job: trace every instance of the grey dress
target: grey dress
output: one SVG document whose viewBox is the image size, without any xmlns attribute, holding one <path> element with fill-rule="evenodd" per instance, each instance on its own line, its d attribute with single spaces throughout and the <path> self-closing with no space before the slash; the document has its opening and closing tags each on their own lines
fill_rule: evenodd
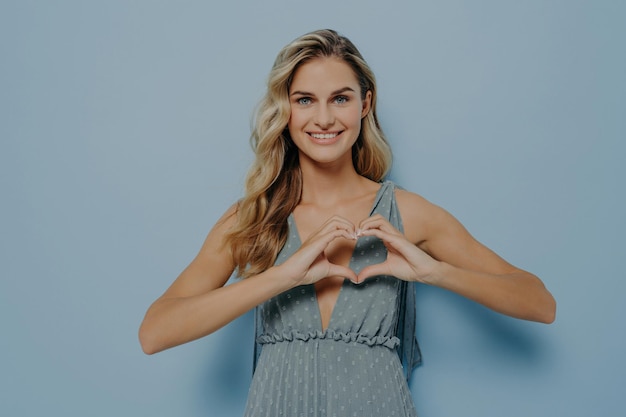
<svg viewBox="0 0 626 417">
<path fill-rule="evenodd" d="M 379 417 L 392 416 L 396 417 L 417 416 L 407 382 L 411 369 L 420 362 L 420 354 L 414 332 L 415 318 L 414 285 L 388 276 L 376 276 L 357 286 L 346 279 L 342 286 L 327 329 L 323 331 L 314 285 L 303 285 L 282 293 L 259 306 L 256 313 L 257 324 L 255 369 L 245 412 L 246 417 L 306 416 L 311 417 Z M 349 266 L 357 273 L 366 265 L 382 262 L 386 256 L 386 249 L 380 240 L 374 237 L 358 238 Z M 402 225 L 396 203 L 393 182 L 384 182 L 378 192 L 370 214 L 380 213 L 401 231 Z M 288 218 L 289 236 L 276 262 L 278 264 L 289 258 L 301 245 L 292 215 Z"/>
</svg>

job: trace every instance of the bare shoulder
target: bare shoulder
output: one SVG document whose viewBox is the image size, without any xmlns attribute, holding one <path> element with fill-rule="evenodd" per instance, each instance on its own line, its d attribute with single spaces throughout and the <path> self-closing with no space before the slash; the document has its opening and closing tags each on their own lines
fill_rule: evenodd
<svg viewBox="0 0 626 417">
<path fill-rule="evenodd" d="M 402 189 L 395 189 L 396 200 L 398 205 L 404 228 L 404 232 L 407 239 L 416 244 L 420 244 L 426 241 L 433 230 L 433 226 L 438 222 L 445 221 L 447 213 L 440 207 L 432 203 L 421 195 Z"/>
<path fill-rule="evenodd" d="M 476 240 L 456 218 L 443 208 L 432 203 L 418 195 L 407 191 L 397 190 L 396 196 L 404 226 L 404 233 L 407 238 L 433 257 L 438 260 L 444 261 L 452 265 L 478 271 L 483 271 L 497 273 L 506 273 L 518 270 L 494 252 Z"/>
<path fill-rule="evenodd" d="M 238 201 L 229 207 L 222 215 L 217 221 L 210 232 L 207 238 L 213 236 L 222 240 L 225 235 L 235 223 L 237 219 L 238 205 L 239 207 Z"/>
<path fill-rule="evenodd" d="M 224 244 L 226 235 L 236 222 L 237 216 L 237 210 L 238 204 L 236 203 L 228 208 L 215 223 L 207 235 L 198 253 L 194 262 L 199 258 L 211 258 L 216 254 L 221 257 L 225 255 L 227 251 Z"/>
<path fill-rule="evenodd" d="M 400 188 L 396 188 L 395 193 L 396 199 L 401 208 L 413 207 L 417 207 L 422 208 L 429 205 L 433 205 L 427 199 L 416 193 Z"/>
<path fill-rule="evenodd" d="M 177 297 L 195 295 L 223 286 L 228 280 L 234 269 L 234 263 L 229 249 L 225 243 L 225 236 L 236 221 L 238 204 L 236 203 L 227 209 L 217 221 L 207 236 L 198 253 L 192 261 L 178 277 L 162 297 Z"/>
</svg>

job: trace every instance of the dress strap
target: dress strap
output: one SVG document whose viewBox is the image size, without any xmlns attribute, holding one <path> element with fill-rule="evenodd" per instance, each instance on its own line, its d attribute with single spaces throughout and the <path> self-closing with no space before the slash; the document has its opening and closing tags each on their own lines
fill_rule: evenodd
<svg viewBox="0 0 626 417">
<path fill-rule="evenodd" d="M 402 364 L 407 381 L 409 381 L 413 370 L 422 363 L 422 358 L 421 351 L 416 336 L 416 283 L 403 281 L 400 284 L 398 325 L 397 326 L 396 335 L 400 339 L 400 343 L 396 348 Z M 403 225 L 394 191 L 402 188 L 387 180 L 384 185 L 388 187 L 389 191 L 384 191 L 381 203 L 388 207 L 389 212 L 387 217 L 392 225 L 400 231 L 404 232 Z"/>
</svg>

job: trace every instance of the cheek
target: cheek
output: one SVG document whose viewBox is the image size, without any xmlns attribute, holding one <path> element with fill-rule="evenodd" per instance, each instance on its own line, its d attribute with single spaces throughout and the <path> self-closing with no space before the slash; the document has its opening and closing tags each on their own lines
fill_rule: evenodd
<svg viewBox="0 0 626 417">
<path fill-rule="evenodd" d="M 351 109 L 350 113 L 348 114 L 346 119 L 351 125 L 352 126 L 361 126 L 362 118 L 362 113 L 360 108 L 354 108 L 356 109 Z"/>
<path fill-rule="evenodd" d="M 302 117 L 301 116 L 298 111 L 291 111 L 290 116 L 288 123 L 288 127 L 290 128 L 298 126 L 301 122 Z"/>
<path fill-rule="evenodd" d="M 302 123 L 299 119 L 297 114 L 292 113 L 290 116 L 287 126 L 287 128 L 292 139 L 293 140 L 298 140 L 298 132 L 302 130 Z"/>
</svg>

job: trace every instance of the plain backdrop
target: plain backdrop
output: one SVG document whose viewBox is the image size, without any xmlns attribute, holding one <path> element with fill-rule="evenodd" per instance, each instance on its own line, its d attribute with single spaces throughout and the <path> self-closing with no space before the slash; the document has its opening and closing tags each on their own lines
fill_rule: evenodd
<svg viewBox="0 0 626 417">
<path fill-rule="evenodd" d="M 559 302 L 556 322 L 549 326 L 507 318 L 438 288 L 418 287 L 418 333 L 425 361 L 412 377 L 411 388 L 419 414 L 426 417 L 617 416 L 625 413 L 626 361 L 624 245 L 626 121 L 626 3 L 621 1 L 314 1 L 1 1 L 0 9 L 0 414 L 4 416 L 209 416 L 230 417 L 242 414 L 251 375 L 253 331 L 250 313 L 204 339 L 148 357 L 140 351 L 137 329 L 149 304 L 163 292 L 196 253 L 213 222 L 242 194 L 243 180 L 252 157 L 248 142 L 251 116 L 277 51 L 296 36 L 320 28 L 333 28 L 353 39 L 376 73 L 379 85 L 379 118 L 396 154 L 391 179 L 452 212 L 477 238 L 511 262 L 540 276 Z"/>
</svg>

